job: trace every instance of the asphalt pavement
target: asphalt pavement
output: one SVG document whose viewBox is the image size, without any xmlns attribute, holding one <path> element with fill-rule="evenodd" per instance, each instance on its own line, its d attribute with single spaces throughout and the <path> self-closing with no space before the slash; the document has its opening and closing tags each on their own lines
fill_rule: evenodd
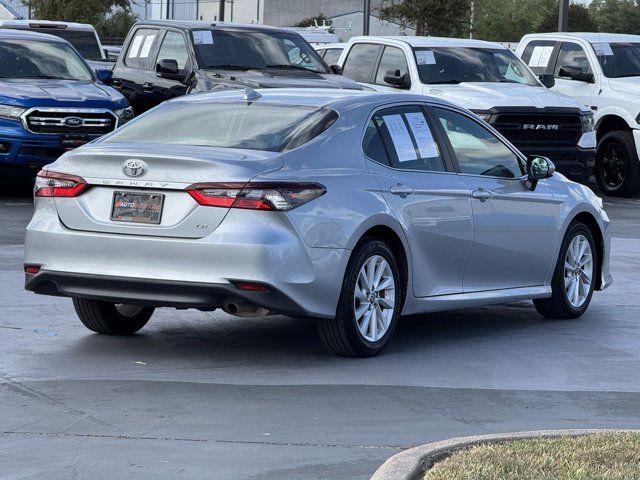
<svg viewBox="0 0 640 480">
<path fill-rule="evenodd" d="M 587 313 L 578 320 L 550 321 L 538 317 L 530 302 L 403 318 L 390 345 L 381 356 L 370 359 L 335 358 L 323 349 L 312 321 L 278 316 L 253 319 L 238 319 L 219 312 L 157 310 L 150 323 L 136 336 L 117 338 L 92 334 L 77 321 L 70 300 L 36 295 L 23 291 L 22 266 L 24 231 L 32 210 L 29 192 L 17 187 L 0 201 L 0 479 L 279 479 L 367 479 L 386 458 L 410 446 L 459 436 L 539 429 L 580 428 L 640 428 L 640 199 L 605 199 L 605 207 L 613 221 L 612 267 L 615 285 L 603 292 L 597 292 Z"/>
</svg>

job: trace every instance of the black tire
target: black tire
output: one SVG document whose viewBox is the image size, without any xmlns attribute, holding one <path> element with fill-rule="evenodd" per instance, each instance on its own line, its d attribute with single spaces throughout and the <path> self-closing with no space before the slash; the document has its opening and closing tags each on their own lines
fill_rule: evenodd
<svg viewBox="0 0 640 480">
<path fill-rule="evenodd" d="M 154 311 L 154 308 L 148 307 L 139 307 L 130 305 L 116 304 L 102 301 L 80 298 L 73 298 L 73 304 L 77 315 L 83 324 L 89 329 L 98 333 L 112 335 L 130 335 L 136 332 L 146 325 Z"/>
<path fill-rule="evenodd" d="M 319 334 L 325 346 L 336 355 L 351 357 L 369 357 L 377 355 L 385 348 L 397 325 L 404 300 L 406 286 L 402 279 L 393 252 L 385 243 L 376 239 L 369 239 L 364 241 L 354 250 L 347 266 L 338 303 L 335 317 L 330 319 L 321 319 L 318 323 Z M 359 272 L 366 261 L 375 255 L 383 257 L 390 267 L 395 285 L 395 293 L 393 313 L 386 332 L 379 340 L 372 342 L 366 339 L 360 332 L 355 317 L 355 308 L 354 295 Z"/>
<path fill-rule="evenodd" d="M 604 135 L 598 144 L 596 155 L 595 177 L 599 188 L 606 195 L 626 197 L 638 194 L 640 190 L 640 163 L 632 133 L 628 131 L 613 131 Z"/>
<path fill-rule="evenodd" d="M 560 250 L 551 285 L 552 289 L 552 297 L 541 299 L 534 299 L 533 302 L 536 309 L 542 316 L 553 319 L 572 319 L 581 316 L 587 309 L 591 300 L 598 270 L 598 252 L 596 248 L 592 233 L 586 225 L 580 222 L 575 222 L 569 228 L 563 240 Z M 588 241 L 591 249 L 593 270 L 591 283 L 588 294 L 583 304 L 578 308 L 574 307 L 569 300 L 565 287 L 565 260 L 569 246 L 573 239 L 579 235 L 583 235 Z"/>
</svg>

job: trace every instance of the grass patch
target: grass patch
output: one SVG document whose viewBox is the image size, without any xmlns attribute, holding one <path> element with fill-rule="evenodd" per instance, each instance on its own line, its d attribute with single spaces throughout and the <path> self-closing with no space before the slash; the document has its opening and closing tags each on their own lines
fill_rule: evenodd
<svg viewBox="0 0 640 480">
<path fill-rule="evenodd" d="M 423 480 L 597 480 L 630 480 L 640 478 L 640 433 L 604 433 L 577 437 L 570 437 L 550 439 L 528 439 L 489 445 L 482 445 L 462 450 L 436 464 L 424 474 Z"/>
</svg>

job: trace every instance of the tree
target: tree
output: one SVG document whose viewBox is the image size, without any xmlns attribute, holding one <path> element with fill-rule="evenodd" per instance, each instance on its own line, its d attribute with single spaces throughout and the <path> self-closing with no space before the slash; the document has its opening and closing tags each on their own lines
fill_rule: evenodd
<svg viewBox="0 0 640 480">
<path fill-rule="evenodd" d="M 415 28 L 416 35 L 427 35 L 457 37 L 468 36 L 471 10 L 471 0 L 384 0 L 378 10 L 381 20 L 394 21 L 406 27 Z"/>
<path fill-rule="evenodd" d="M 475 0 L 474 6 L 473 37 L 486 40 L 508 42 L 517 42 L 524 34 L 535 32 L 546 17 L 553 14 L 554 10 L 557 14 L 557 0 Z"/>
<path fill-rule="evenodd" d="M 569 7 L 568 26 L 568 30 L 572 32 L 591 32 L 599 30 L 589 10 L 585 5 L 577 3 L 571 3 Z M 558 30 L 559 4 L 556 2 L 555 9 L 547 13 L 540 24 L 536 29 L 537 32 L 554 32 Z"/>
<path fill-rule="evenodd" d="M 589 7 L 589 10 L 597 25 L 599 31 L 615 33 L 640 34 L 640 3 L 636 0 L 593 0 Z"/>
<path fill-rule="evenodd" d="M 123 31 L 125 27 L 129 27 L 135 20 L 129 0 L 22 0 L 23 4 L 30 7 L 31 15 L 35 18 L 41 20 L 49 20 L 70 21 L 93 24 L 101 35 L 114 32 L 117 25 L 117 36 L 125 36 L 128 30 Z M 109 32 L 101 30 L 107 29 Z"/>
</svg>

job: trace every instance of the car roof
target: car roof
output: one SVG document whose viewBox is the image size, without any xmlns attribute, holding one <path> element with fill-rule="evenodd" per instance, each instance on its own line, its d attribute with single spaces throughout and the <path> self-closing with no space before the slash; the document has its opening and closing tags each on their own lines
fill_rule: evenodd
<svg viewBox="0 0 640 480">
<path fill-rule="evenodd" d="M 95 31 L 94 27 L 90 24 L 71 22 L 41 20 L 0 20 L 0 27 L 4 26 L 17 28 L 22 27 L 25 29 L 32 28 L 36 28 L 39 26 L 46 26 L 50 27 L 57 26 L 66 26 L 65 30 L 70 30 Z"/>
<path fill-rule="evenodd" d="M 350 42 L 359 41 L 359 42 L 392 40 L 392 41 L 405 43 L 413 47 L 436 47 L 487 48 L 508 49 L 504 46 L 497 43 L 471 39 L 439 37 L 419 36 L 360 36 L 351 38 Z"/>
<path fill-rule="evenodd" d="M 526 39 L 537 38 L 546 39 L 544 38 L 553 39 L 563 38 L 568 39 L 581 39 L 591 43 L 610 42 L 640 42 L 640 35 L 636 35 L 612 33 L 582 32 L 561 32 L 556 33 L 541 33 L 524 35 Z"/>
<path fill-rule="evenodd" d="M 316 50 L 331 49 L 343 49 L 345 48 L 347 44 L 345 43 L 329 43 L 325 44 L 319 45 L 315 47 Z"/>
<path fill-rule="evenodd" d="M 189 20 L 145 20 L 136 22 L 136 25 L 150 25 L 162 27 L 172 27 L 185 30 L 204 29 L 236 31 L 246 31 L 267 32 L 298 33 L 290 29 L 275 27 L 265 25 L 228 22 L 216 22 Z"/>
<path fill-rule="evenodd" d="M 67 41 L 61 38 L 54 35 L 35 32 L 29 30 L 15 29 L 6 29 L 0 28 L 0 39 L 12 39 L 35 40 L 60 43 L 68 43 Z"/>
<path fill-rule="evenodd" d="M 213 92 L 205 92 L 179 97 L 171 100 L 167 103 L 195 103 L 199 104 L 208 103 L 248 101 L 265 102 L 272 104 L 312 106 L 317 107 L 331 107 L 339 110 L 341 106 L 351 105 L 355 103 L 377 105 L 398 102 L 425 102 L 445 106 L 456 106 L 451 103 L 440 98 L 417 94 L 389 92 L 390 93 L 362 90 L 336 89 L 306 88 L 267 88 L 265 89 L 235 89 Z M 246 91 L 259 93 L 260 97 L 253 100 L 245 100 Z"/>
</svg>

